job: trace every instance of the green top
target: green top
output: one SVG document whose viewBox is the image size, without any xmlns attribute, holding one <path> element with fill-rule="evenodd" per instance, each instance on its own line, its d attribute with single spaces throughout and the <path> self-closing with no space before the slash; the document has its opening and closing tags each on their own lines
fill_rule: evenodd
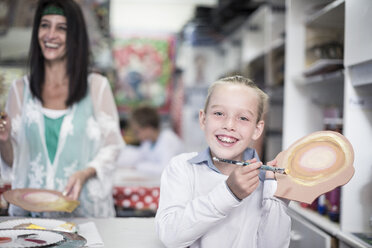
<svg viewBox="0 0 372 248">
<path fill-rule="evenodd" d="M 56 154 L 61 126 L 65 115 L 55 119 L 51 118 L 48 117 L 44 115 L 45 133 L 46 147 L 47 147 L 49 159 L 52 164 L 53 162 Z"/>
</svg>

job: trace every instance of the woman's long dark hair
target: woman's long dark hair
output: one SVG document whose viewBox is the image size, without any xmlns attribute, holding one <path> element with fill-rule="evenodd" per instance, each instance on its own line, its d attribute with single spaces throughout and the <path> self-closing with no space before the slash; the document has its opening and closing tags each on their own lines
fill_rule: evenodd
<svg viewBox="0 0 372 248">
<path fill-rule="evenodd" d="M 41 95 L 45 77 L 44 58 L 38 40 L 38 31 L 42 17 L 42 13 L 45 7 L 51 5 L 59 7 L 63 9 L 67 22 L 66 46 L 67 66 L 66 70 L 69 80 L 69 90 L 68 97 L 65 105 L 70 106 L 84 98 L 87 92 L 88 84 L 87 80 L 89 61 L 89 41 L 85 21 L 80 6 L 72 0 L 39 0 L 34 19 L 32 35 L 29 56 L 30 80 L 30 86 L 32 94 L 42 102 L 43 101 Z"/>
</svg>

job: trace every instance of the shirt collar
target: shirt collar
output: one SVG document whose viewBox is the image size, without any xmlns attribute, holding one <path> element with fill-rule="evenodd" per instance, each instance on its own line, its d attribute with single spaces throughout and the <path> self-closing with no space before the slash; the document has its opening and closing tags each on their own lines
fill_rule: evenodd
<svg viewBox="0 0 372 248">
<path fill-rule="evenodd" d="M 221 173 L 215 166 L 212 161 L 210 153 L 210 149 L 209 147 L 204 150 L 205 151 L 200 152 L 194 157 L 187 161 L 191 162 L 189 163 L 198 164 L 205 164 L 211 169 L 219 173 Z"/>
<path fill-rule="evenodd" d="M 205 151 L 200 152 L 194 157 L 188 160 L 188 162 L 195 164 L 205 164 L 211 169 L 218 173 L 221 173 L 215 166 L 212 161 L 210 150 L 210 148 L 209 147 L 204 150 Z M 260 160 L 257 153 L 255 149 L 249 148 L 248 148 L 244 151 L 243 155 L 243 159 L 244 161 L 256 158 L 259 162 Z M 265 171 L 261 170 L 259 176 L 259 177 L 262 182 L 265 178 Z"/>
</svg>

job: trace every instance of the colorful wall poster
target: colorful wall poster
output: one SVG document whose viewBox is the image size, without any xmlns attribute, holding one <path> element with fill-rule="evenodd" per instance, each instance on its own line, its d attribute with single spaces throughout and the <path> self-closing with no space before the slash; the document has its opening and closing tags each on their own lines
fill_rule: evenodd
<svg viewBox="0 0 372 248">
<path fill-rule="evenodd" d="M 169 36 L 157 38 L 138 37 L 132 36 L 133 37 L 115 38 L 113 44 L 113 53 L 117 78 L 114 87 L 114 93 L 119 112 L 126 112 L 132 107 L 138 106 L 140 104 L 148 104 L 157 107 L 163 112 L 169 112 L 172 87 L 172 78 L 174 63 L 174 44 L 175 40 L 173 36 Z"/>
</svg>

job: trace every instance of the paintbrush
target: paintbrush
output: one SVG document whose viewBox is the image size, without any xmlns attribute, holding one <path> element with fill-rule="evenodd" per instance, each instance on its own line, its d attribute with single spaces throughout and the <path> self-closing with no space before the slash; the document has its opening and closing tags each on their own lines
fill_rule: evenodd
<svg viewBox="0 0 372 248">
<path fill-rule="evenodd" d="M 251 164 L 248 162 L 238 161 L 213 157 L 213 159 L 214 161 L 227 163 L 239 165 L 244 166 Z M 262 170 L 268 170 L 276 173 L 285 174 L 286 176 L 285 168 L 282 168 L 265 165 L 262 165 L 262 166 L 258 168 Z"/>
</svg>

